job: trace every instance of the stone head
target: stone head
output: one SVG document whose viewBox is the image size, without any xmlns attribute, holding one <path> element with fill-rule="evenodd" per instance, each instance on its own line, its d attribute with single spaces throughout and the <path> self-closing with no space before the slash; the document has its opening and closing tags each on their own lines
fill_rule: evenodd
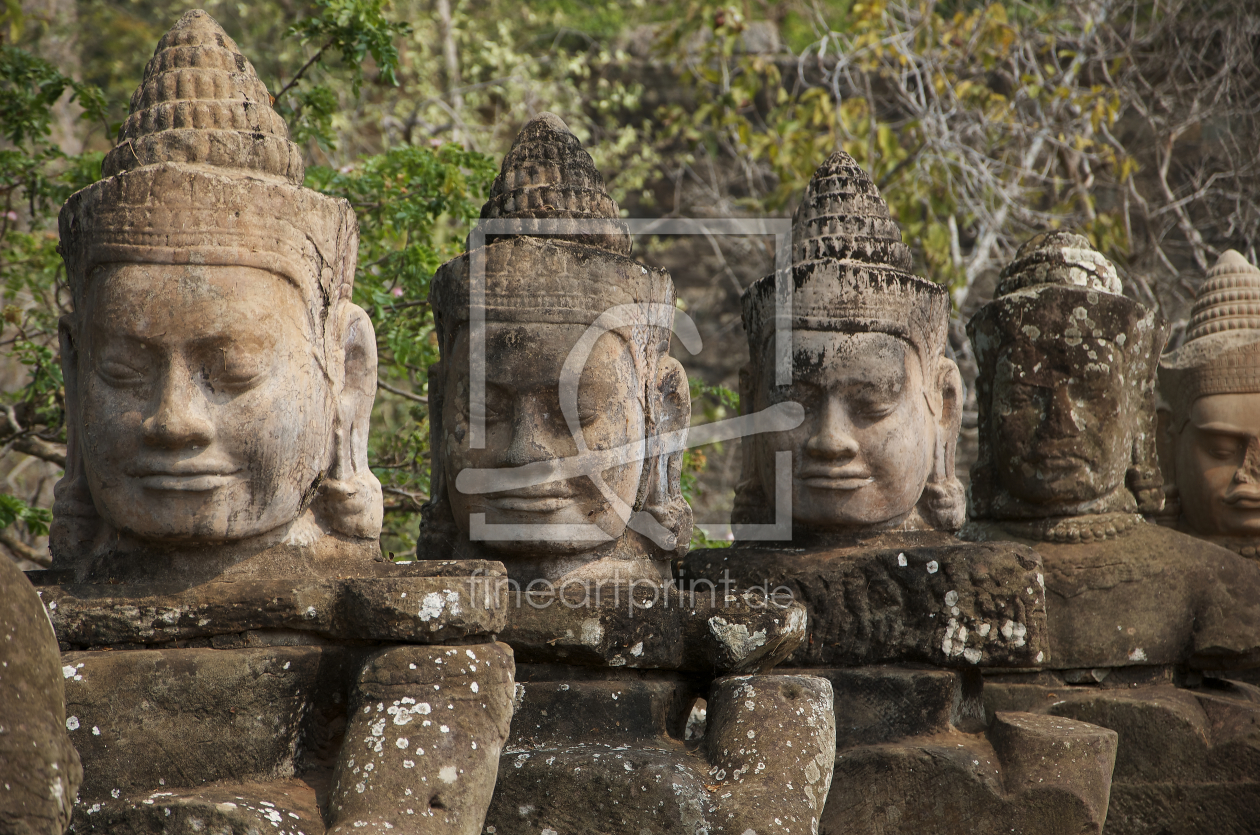
<svg viewBox="0 0 1260 835">
<path fill-rule="evenodd" d="M 979 457 L 972 471 L 971 514 L 974 519 L 1033 519 L 1085 514 L 1152 512 L 1162 504 L 1154 446 L 1153 395 L 1155 364 L 1164 334 L 1154 312 L 1120 294 L 1123 288 L 1113 265 L 1078 235 L 1058 232 L 1036 237 L 1020 248 L 1015 259 L 1002 273 L 995 297 L 967 325 L 978 363 Z"/>
<path fill-rule="evenodd" d="M 103 180 L 73 195 L 62 209 L 59 230 L 74 308 L 60 326 L 68 415 L 68 460 L 54 509 L 52 547 L 57 561 L 72 561 L 89 551 L 114 548 L 120 537 L 150 547 L 308 545 L 329 533 L 371 542 L 380 535 L 381 487 L 366 465 L 366 437 L 376 378 L 375 334 L 365 312 L 351 302 L 358 227 L 350 206 L 302 187 L 302 158 L 251 65 L 209 15 L 193 10 L 158 43 L 114 148 L 105 158 Z"/>
<path fill-rule="evenodd" d="M 878 530 L 959 529 L 965 511 L 963 488 L 954 475 L 954 457 L 961 416 L 961 380 L 955 363 L 944 355 L 950 301 L 946 288 L 911 274 L 911 255 L 875 186 L 850 156 L 840 151 L 818 168 L 794 217 L 790 297 L 791 383 L 779 385 L 775 365 L 777 300 L 775 275 L 758 280 L 744 295 L 744 321 L 751 361 L 741 374 L 741 409 L 750 414 L 787 400 L 804 406 L 804 421 L 795 429 L 744 438 L 744 470 L 732 519 L 736 525 L 773 522 L 777 452 L 791 451 L 793 533 Z"/>
<path fill-rule="evenodd" d="M 1260 538 L 1260 271 L 1235 250 L 1224 252 L 1199 289 L 1183 344 L 1160 360 L 1159 449 L 1170 516 L 1179 516 L 1179 524 L 1187 531 L 1203 536 L 1255 541 Z"/>
<path fill-rule="evenodd" d="M 675 299 L 669 275 L 629 259 L 630 239 L 590 157 L 559 117 L 546 113 L 524 127 L 506 158 L 481 216 L 503 225 L 482 245 L 440 267 L 430 289 L 442 359 L 429 373 L 434 478 L 421 529 L 420 555 L 449 553 L 451 545 L 504 560 L 513 577 L 554 579 L 617 572 L 627 580 L 636 572 L 659 577 L 667 557 L 686 552 L 692 517 L 679 489 L 680 452 L 660 448 L 662 437 L 688 427 L 690 408 L 685 372 L 668 353 Z M 570 221 L 566 234 L 546 235 L 536 221 Z"/>
</svg>

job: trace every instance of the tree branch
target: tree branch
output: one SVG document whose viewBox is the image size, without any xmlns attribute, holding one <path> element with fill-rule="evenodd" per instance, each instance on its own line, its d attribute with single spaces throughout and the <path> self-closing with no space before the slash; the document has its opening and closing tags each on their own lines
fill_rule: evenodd
<svg viewBox="0 0 1260 835">
<path fill-rule="evenodd" d="M 333 41 L 329 41 L 318 50 L 315 55 L 304 64 L 290 82 L 285 85 L 273 98 L 273 106 L 292 88 L 299 83 L 306 72 L 321 58 L 325 51 L 333 45 Z"/>
<path fill-rule="evenodd" d="M 0 530 L 0 543 L 16 557 L 20 559 L 24 559 L 37 564 L 44 568 L 49 568 L 52 564 L 51 556 L 23 542 L 15 537 L 10 529 Z"/>
<path fill-rule="evenodd" d="M 424 404 L 428 405 L 428 398 L 425 396 L 417 395 L 408 391 L 394 387 L 378 379 L 378 386 L 394 394 Z"/>
</svg>

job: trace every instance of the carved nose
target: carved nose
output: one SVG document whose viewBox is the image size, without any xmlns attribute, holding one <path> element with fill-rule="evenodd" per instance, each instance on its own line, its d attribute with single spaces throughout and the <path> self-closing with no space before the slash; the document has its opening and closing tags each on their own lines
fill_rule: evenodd
<svg viewBox="0 0 1260 835">
<path fill-rule="evenodd" d="M 143 428 L 146 442 L 152 446 L 172 449 L 206 447 L 214 438 L 214 425 L 209 415 L 205 397 L 189 369 L 182 367 L 172 367 L 168 371 L 158 407 L 154 413 L 144 421 Z"/>
<path fill-rule="evenodd" d="M 576 451 L 576 446 L 569 438 L 558 409 L 546 407 L 527 398 L 518 401 L 512 425 L 512 439 L 504 455 L 504 464 L 516 466 L 557 459 Z M 564 437 L 557 437 L 556 432 L 564 433 Z"/>
<path fill-rule="evenodd" d="M 1051 390 L 1045 401 L 1045 416 L 1042 426 L 1043 434 L 1053 437 L 1072 437 L 1080 434 L 1080 427 L 1077 423 L 1074 408 L 1074 404 L 1066 386 L 1060 386 Z"/>
<path fill-rule="evenodd" d="M 860 447 L 851 433 L 851 427 L 842 404 L 829 400 L 822 412 L 817 430 L 808 440 L 805 447 L 806 453 L 815 457 L 827 459 L 850 459 L 857 455 Z"/>
<path fill-rule="evenodd" d="M 1247 444 L 1243 462 L 1234 475 L 1234 480 L 1237 484 L 1246 485 L 1260 486 L 1260 439 L 1250 438 Z"/>
</svg>

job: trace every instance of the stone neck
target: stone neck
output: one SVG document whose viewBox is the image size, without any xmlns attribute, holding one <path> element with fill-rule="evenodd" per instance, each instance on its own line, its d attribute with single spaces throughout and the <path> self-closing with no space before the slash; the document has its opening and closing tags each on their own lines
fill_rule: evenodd
<svg viewBox="0 0 1260 835">
<path fill-rule="evenodd" d="M 1222 547 L 1249 559 L 1260 560 L 1260 537 L 1242 537 L 1223 535 L 1208 535 L 1197 532 L 1186 526 L 1183 518 L 1178 520 L 1177 530 L 1186 534 Z"/>
<path fill-rule="evenodd" d="M 1122 538 L 1130 533 L 1143 519 L 1138 513 L 1109 512 L 1107 513 L 1055 516 L 1038 519 L 1006 519 L 976 520 L 981 523 L 991 524 L 1016 537 L 1032 541 L 1058 543 L 1084 543 Z"/>
</svg>

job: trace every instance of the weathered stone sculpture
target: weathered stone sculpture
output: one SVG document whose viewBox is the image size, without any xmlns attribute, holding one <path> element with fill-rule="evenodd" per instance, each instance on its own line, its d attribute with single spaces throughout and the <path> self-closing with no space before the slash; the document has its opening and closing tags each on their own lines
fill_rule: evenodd
<svg viewBox="0 0 1260 835">
<path fill-rule="evenodd" d="M 776 281 L 772 275 L 754 284 L 744 296 L 744 318 L 752 361 L 741 374 L 741 403 L 748 414 L 791 399 L 805 406 L 805 421 L 795 430 L 755 435 L 745 445 L 744 472 L 737 490 L 732 524 L 774 522 L 776 452 L 792 452 L 792 541 L 800 543 L 838 533 L 958 529 L 965 518 L 965 493 L 954 473 L 954 455 L 961 418 L 962 383 L 955 362 L 943 356 L 950 298 L 943 287 L 909 274 L 912 257 L 876 188 L 851 158 L 838 152 L 816 171 L 793 223 L 792 328 L 793 373 L 791 386 L 776 385 L 774 356 Z"/>
<path fill-rule="evenodd" d="M 730 576 L 742 585 L 785 586 L 810 609 L 808 640 L 787 662 L 830 680 L 834 686 L 838 745 L 835 773 L 821 824 L 822 832 L 1098 832 L 1104 823 L 1116 735 L 1085 723 L 1068 724 L 1024 713 L 984 714 L 980 668 L 1033 667 L 1047 660 L 1046 622 L 1040 560 L 1030 548 L 1010 543 L 962 544 L 952 534 L 963 522 L 964 496 L 952 468 L 960 417 L 961 380 L 954 362 L 943 355 L 950 303 L 945 288 L 910 274 L 911 255 L 875 186 L 850 156 L 837 152 L 817 170 L 794 217 L 791 292 L 792 384 L 777 385 L 775 364 L 776 276 L 760 279 L 743 297 L 751 363 L 741 376 L 741 410 L 751 414 L 788 399 L 805 405 L 805 421 L 795 430 L 744 439 L 745 464 L 734 516 L 737 543 L 732 549 L 694 552 L 685 561 L 687 578 Z M 776 517 L 775 495 L 791 501 L 791 541 L 759 542 L 749 536 Z M 784 452 L 791 453 L 791 469 L 775 467 Z M 791 478 L 790 492 L 778 481 Z"/>
<path fill-rule="evenodd" d="M 1161 358 L 1159 372 L 1161 401 L 1158 442 L 1167 500 L 1164 513 L 1181 531 L 1212 541 L 1253 559 L 1260 553 L 1260 271 L 1235 250 L 1225 251 L 1199 290 L 1183 346 Z"/>
<path fill-rule="evenodd" d="M 1119 743 L 1107 832 L 1248 831 L 1260 792 L 1253 762 L 1260 743 L 1256 690 L 1209 673 L 1211 686 L 1201 686 L 1206 671 L 1255 666 L 1260 658 L 1260 567 L 1219 547 L 1146 522 L 1139 514 L 1158 512 L 1163 496 L 1155 462 L 1153 388 L 1162 331 L 1154 313 L 1124 296 L 1114 267 L 1077 234 L 1053 233 L 1030 240 L 1003 273 L 995 297 L 968 324 L 979 365 L 980 457 L 972 472 L 972 520 L 962 535 L 977 540 L 1010 538 L 1036 545 L 1044 561 L 1051 669 L 1038 674 L 993 676 L 985 685 L 988 709 L 1025 709 L 1098 724 L 1118 731 Z"/>
<path fill-rule="evenodd" d="M 688 426 L 690 406 L 684 371 L 668 352 L 675 294 L 668 274 L 629 259 L 630 239 L 590 157 L 559 118 L 547 113 L 527 124 L 508 153 L 481 216 L 488 219 L 580 222 L 582 230 L 569 235 L 497 236 L 489 246 L 446 263 L 434 276 L 431 293 L 442 359 L 430 373 L 435 481 L 422 526 L 422 551 L 503 558 L 513 579 L 652 578 L 668 576 L 667 559 L 685 550 L 691 531 L 691 514 L 677 487 L 681 451 L 638 455 L 615 465 L 616 456 Z M 464 470 L 555 466 L 580 454 L 608 454 L 609 464 L 594 475 L 475 492 L 455 477 Z M 484 396 L 475 403 L 468 368 L 479 351 L 484 369 Z M 481 282 L 477 313 L 484 317 L 484 334 L 473 332 L 470 293 L 474 281 Z M 565 363 L 584 349 L 586 363 L 575 367 L 566 386 L 561 384 Z M 477 431 L 484 431 L 484 440 L 473 444 Z M 469 533 L 479 519 L 485 529 Z"/>
<path fill-rule="evenodd" d="M 67 827 L 82 775 L 79 758 L 67 735 L 67 720 L 64 708 L 63 675 L 55 637 L 37 593 L 10 559 L 0 560 L 0 832 L 16 835 L 60 835 Z"/>
<path fill-rule="evenodd" d="M 436 273 L 431 293 L 442 357 L 430 377 L 434 459 L 433 500 L 426 508 L 417 555 L 440 560 L 452 554 L 501 557 L 509 568 L 508 623 L 501 635 L 517 653 L 520 702 L 486 824 L 500 835 L 546 832 L 621 834 L 674 831 L 812 833 L 825 795 L 835 749 L 830 684 L 818 678 L 749 675 L 774 664 L 798 645 L 805 628 L 802 608 L 729 589 L 686 597 L 670 584 L 668 559 L 686 552 L 692 516 L 680 493 L 678 461 L 690 415 L 686 376 L 667 352 L 675 310 L 671 277 L 629 258 L 630 240 L 590 158 L 560 119 L 546 113 L 525 126 L 507 156 L 481 216 L 501 224 Z M 699 748 L 685 744 L 684 729 L 693 701 L 707 694 L 711 729 Z M 484 369 L 484 396 L 475 392 Z"/>
<path fill-rule="evenodd" d="M 364 311 L 350 301 L 357 247 L 357 225 L 350 206 L 302 187 L 302 159 L 248 61 L 205 13 L 190 13 L 160 43 L 104 166 L 105 179 L 71 197 L 62 211 L 59 231 L 75 310 L 60 325 L 70 431 L 66 474 L 58 486 L 51 542 L 55 568 L 73 570 L 80 579 L 149 577 L 156 559 L 191 579 L 229 571 L 340 570 L 353 551 L 361 561 L 375 553 L 382 507 L 380 485 L 366 465 L 366 439 L 376 368 L 372 326 Z"/>
<path fill-rule="evenodd" d="M 513 660 L 509 647 L 491 641 L 504 622 L 502 601 L 471 578 L 502 577 L 502 565 L 484 562 L 397 566 L 380 558 L 381 489 L 366 462 L 366 436 L 376 377 L 375 337 L 366 313 L 351 302 L 358 227 L 349 205 L 302 188 L 302 162 L 254 69 L 207 14 L 192 10 L 160 41 L 98 183 L 72 196 L 61 212 L 61 243 L 75 305 L 61 328 L 69 430 L 68 464 L 54 506 L 53 571 L 36 573 L 63 650 L 71 738 L 83 757 L 85 778 L 72 825 L 73 831 L 134 832 L 480 832 L 511 715 Z"/>
</svg>

